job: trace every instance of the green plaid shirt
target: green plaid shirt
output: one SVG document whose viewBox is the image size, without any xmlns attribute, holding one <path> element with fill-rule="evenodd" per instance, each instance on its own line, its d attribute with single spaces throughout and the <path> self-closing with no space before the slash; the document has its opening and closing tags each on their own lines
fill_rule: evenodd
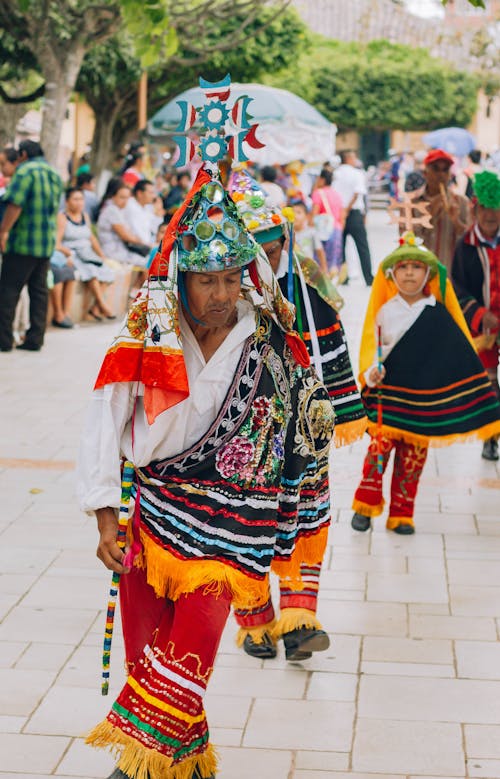
<svg viewBox="0 0 500 779">
<path fill-rule="evenodd" d="M 22 208 L 19 218 L 11 228 L 7 245 L 7 252 L 49 259 L 55 249 L 56 219 L 63 188 L 63 183 L 58 173 L 40 156 L 19 164 L 4 195 L 4 202 L 13 204 Z"/>
</svg>

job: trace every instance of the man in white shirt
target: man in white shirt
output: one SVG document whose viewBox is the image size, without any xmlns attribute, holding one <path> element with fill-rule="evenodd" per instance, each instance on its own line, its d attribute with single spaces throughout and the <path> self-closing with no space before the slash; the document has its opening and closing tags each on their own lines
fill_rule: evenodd
<svg viewBox="0 0 500 779">
<path fill-rule="evenodd" d="M 345 223 L 343 235 L 344 257 L 346 240 L 348 235 L 352 236 L 359 256 L 362 272 L 367 285 L 371 286 L 373 278 L 370 253 L 365 224 L 365 203 L 364 198 L 367 193 L 366 183 L 363 171 L 356 166 L 357 158 L 355 153 L 349 149 L 340 153 L 342 163 L 334 173 L 334 188 L 341 196 L 345 212 Z"/>
<path fill-rule="evenodd" d="M 133 189 L 133 196 L 129 198 L 128 202 L 125 209 L 125 217 L 129 227 L 134 234 L 137 235 L 141 242 L 152 247 L 154 242 L 154 213 L 152 208 L 152 204 L 155 198 L 155 193 L 153 183 L 146 178 L 137 182 Z"/>
</svg>

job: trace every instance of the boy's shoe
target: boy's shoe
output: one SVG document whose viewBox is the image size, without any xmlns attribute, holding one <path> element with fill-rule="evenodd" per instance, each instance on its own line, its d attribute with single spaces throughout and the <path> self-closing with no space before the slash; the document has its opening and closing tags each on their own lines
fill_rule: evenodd
<svg viewBox="0 0 500 779">
<path fill-rule="evenodd" d="M 356 530 L 361 532 L 365 532 L 371 528 L 371 518 L 360 513 L 356 512 L 353 516 L 351 520 L 351 527 Z"/>
<path fill-rule="evenodd" d="M 404 523 L 402 523 L 392 530 L 399 535 L 411 535 L 415 533 L 415 529 L 413 525 Z"/>
<path fill-rule="evenodd" d="M 323 630 L 312 628 L 299 628 L 283 634 L 282 638 L 284 642 L 285 648 L 286 659 L 290 661 L 297 661 L 309 659 L 314 651 L 325 651 L 330 645 L 330 641 L 327 633 Z"/>
<path fill-rule="evenodd" d="M 483 446 L 481 458 L 491 461 L 496 461 L 499 459 L 498 442 L 495 438 L 491 438 L 484 441 Z"/>
<path fill-rule="evenodd" d="M 245 638 L 243 644 L 243 648 L 246 653 L 251 656 L 260 659 L 268 659 L 275 658 L 277 654 L 277 648 L 270 635 L 266 632 L 263 637 L 263 641 L 260 643 L 255 642 L 249 633 Z"/>
</svg>

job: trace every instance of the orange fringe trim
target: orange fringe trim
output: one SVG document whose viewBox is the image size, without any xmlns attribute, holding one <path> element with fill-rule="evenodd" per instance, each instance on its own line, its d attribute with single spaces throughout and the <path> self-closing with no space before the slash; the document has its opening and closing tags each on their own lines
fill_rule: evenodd
<svg viewBox="0 0 500 779">
<path fill-rule="evenodd" d="M 158 597 L 165 597 L 174 601 L 183 595 L 204 587 L 208 593 L 220 596 L 227 589 L 233 594 L 233 606 L 247 609 L 266 603 L 269 596 L 268 575 L 262 579 L 253 579 L 240 571 L 218 561 L 204 560 L 180 560 L 169 552 L 159 546 L 141 531 L 142 551 L 135 563 L 146 570 L 147 581 L 154 589 Z"/>
<path fill-rule="evenodd" d="M 318 629 L 322 629 L 321 623 L 318 620 L 314 612 L 310 610 L 302 608 L 284 608 L 272 632 L 272 638 L 277 641 L 284 634 L 299 628 Z"/>
<path fill-rule="evenodd" d="M 247 635 L 250 635 L 255 644 L 262 644 L 266 633 L 272 638 L 274 638 L 274 629 L 277 621 L 275 619 L 261 626 L 243 627 L 238 630 L 236 637 L 236 645 L 241 648 Z"/>
<path fill-rule="evenodd" d="M 379 504 L 375 506 L 367 504 L 358 500 L 354 499 L 352 505 L 352 509 L 356 512 L 368 517 L 373 518 L 378 516 L 382 513 L 384 508 L 385 502 L 384 500 Z"/>
<path fill-rule="evenodd" d="M 136 779 L 149 779 L 149 777 L 162 777 L 162 779 L 191 779 L 196 769 L 202 779 L 208 779 L 216 773 L 218 763 L 217 754 L 213 746 L 209 744 L 203 753 L 190 757 L 173 766 L 171 758 L 161 754 L 155 750 L 146 748 L 133 738 L 114 726 L 109 721 L 104 720 L 92 730 L 86 739 L 86 743 L 98 748 L 108 748 L 115 756 L 119 756 L 117 766 L 127 775 Z"/>
<path fill-rule="evenodd" d="M 407 524 L 405 525 L 410 525 L 414 527 L 414 523 L 413 518 L 407 517 L 399 517 L 389 516 L 386 522 L 386 529 L 393 530 L 400 525 Z"/>
<path fill-rule="evenodd" d="M 368 423 L 367 417 L 363 417 L 360 419 L 341 424 L 335 426 L 334 435 L 334 443 L 336 449 L 353 443 L 361 438 L 366 431 Z"/>
<path fill-rule="evenodd" d="M 287 584 L 293 582 L 293 589 L 299 591 L 303 589 L 304 585 L 301 579 L 300 570 L 302 564 L 309 565 L 320 565 L 323 559 L 328 539 L 328 526 L 323 526 L 320 530 L 313 535 L 300 537 L 290 558 L 285 560 L 278 560 L 274 559 L 271 564 L 271 570 L 277 574 L 281 579 L 285 579 Z"/>
<path fill-rule="evenodd" d="M 374 423 L 368 423 L 368 431 L 371 436 L 375 438 L 381 434 L 395 440 L 401 440 L 411 444 L 430 447 L 443 447 L 462 442 L 477 440 L 483 441 L 495 436 L 500 435 L 500 421 L 496 421 L 468 433 L 460 434 L 455 434 L 439 437 L 429 437 L 409 432 L 383 424 L 381 427 Z"/>
</svg>

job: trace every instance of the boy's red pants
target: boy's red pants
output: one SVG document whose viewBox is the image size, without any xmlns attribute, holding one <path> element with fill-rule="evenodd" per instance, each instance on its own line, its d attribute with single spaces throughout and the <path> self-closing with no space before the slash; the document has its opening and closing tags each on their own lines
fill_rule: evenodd
<svg viewBox="0 0 500 779">
<path fill-rule="evenodd" d="M 391 494 L 389 516 L 386 525 L 389 530 L 403 524 L 413 525 L 414 504 L 420 478 L 427 456 L 428 446 L 413 444 L 383 436 L 379 438 L 372 438 L 364 463 L 362 479 L 356 491 L 353 502 L 353 510 L 370 517 L 375 517 L 382 513 L 384 506 L 382 487 L 382 479 L 392 450 L 394 449 L 394 465 L 391 483 Z M 382 473 L 378 473 L 377 460 L 379 449 L 382 454 Z"/>
</svg>

